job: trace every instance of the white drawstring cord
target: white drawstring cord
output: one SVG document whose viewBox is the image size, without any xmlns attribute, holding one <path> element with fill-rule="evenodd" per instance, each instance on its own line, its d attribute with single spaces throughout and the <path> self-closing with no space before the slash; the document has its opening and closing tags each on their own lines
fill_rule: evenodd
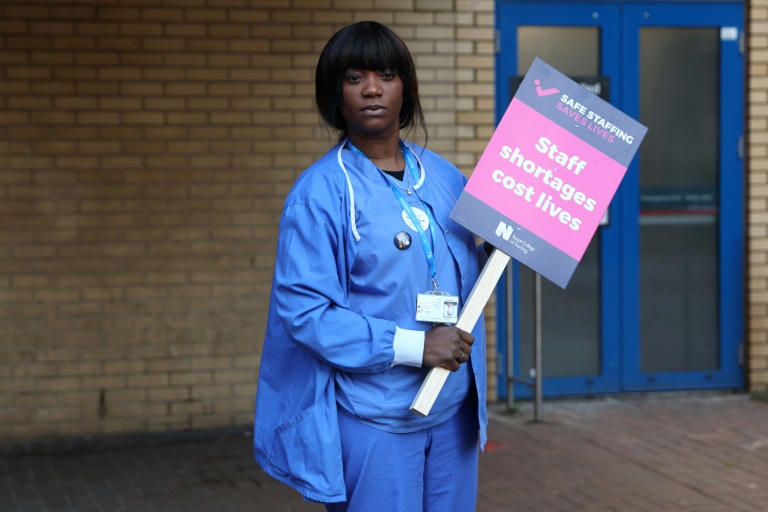
<svg viewBox="0 0 768 512">
<path fill-rule="evenodd" d="M 342 153 L 344 147 L 347 139 L 345 139 L 340 146 L 337 153 L 337 160 L 345 175 L 350 195 L 350 219 L 352 232 L 355 240 L 359 242 L 361 238 L 356 228 L 355 209 L 355 203 L 354 192 L 349 175 L 343 162 Z"/>
</svg>

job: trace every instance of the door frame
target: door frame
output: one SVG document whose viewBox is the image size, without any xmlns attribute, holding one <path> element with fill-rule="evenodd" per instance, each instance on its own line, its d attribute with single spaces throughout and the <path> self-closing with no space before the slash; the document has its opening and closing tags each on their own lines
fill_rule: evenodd
<svg viewBox="0 0 768 512">
<path fill-rule="evenodd" d="M 740 98 L 736 101 L 721 101 L 720 204 L 729 206 L 719 216 L 720 272 L 720 341 L 721 369 L 716 372 L 679 372 L 655 375 L 651 383 L 639 370 L 639 199 L 639 154 L 629 166 L 623 182 L 609 208 L 609 224 L 601 227 L 600 348 L 601 374 L 573 377 L 552 377 L 543 379 L 543 396 L 611 394 L 621 392 L 719 388 L 744 389 L 744 372 L 740 352 L 744 339 L 744 174 L 743 155 L 725 154 L 724 142 L 733 139 L 735 148 L 744 141 L 744 65 L 743 50 L 736 59 L 723 59 L 722 55 L 733 49 L 730 41 L 721 41 L 721 98 Z M 736 26 L 743 38 L 743 2 L 631 2 L 619 1 L 567 2 L 552 0 L 533 2 L 496 0 L 496 24 L 498 43 L 496 58 L 496 123 L 501 119 L 511 98 L 508 78 L 517 73 L 516 30 L 521 25 L 594 26 L 601 28 L 600 74 L 610 78 L 610 103 L 634 118 L 639 116 L 639 30 L 641 26 L 699 26 L 716 21 L 718 26 Z M 508 369 L 507 338 L 511 326 L 513 345 L 514 376 L 525 372 L 518 367 L 520 336 L 515 319 L 519 314 L 518 263 L 513 261 L 508 269 L 512 282 L 512 309 L 508 302 L 508 279 L 500 279 L 496 295 L 498 392 L 499 398 L 506 398 Z M 513 385 L 515 397 L 533 397 L 533 389 L 519 382 Z M 512 326 L 507 316 L 511 308 Z M 732 22 L 740 14 L 739 23 Z"/>
<path fill-rule="evenodd" d="M 542 25 L 541 21 L 546 17 L 547 25 L 600 27 L 601 33 L 600 56 L 601 68 L 598 74 L 609 78 L 611 92 L 621 88 L 618 50 L 619 46 L 619 8 L 612 3 L 578 2 L 557 2 L 557 10 L 547 7 L 546 14 L 542 15 L 542 2 L 497 2 L 497 28 L 499 36 L 499 51 L 496 56 L 496 121 L 500 120 L 511 100 L 508 77 L 517 74 L 518 63 L 515 38 L 505 37 L 503 30 L 511 28 L 503 21 L 507 16 L 514 20 L 513 31 L 519 25 Z M 612 220 L 619 217 L 618 205 L 613 201 L 608 209 L 610 222 L 600 228 L 600 254 L 601 266 L 599 292 L 601 297 L 599 330 L 601 334 L 600 363 L 602 373 L 575 377 L 551 377 L 543 380 L 544 396 L 587 395 L 619 392 L 620 387 L 619 325 L 609 319 L 619 317 L 618 307 L 620 294 L 618 286 L 620 269 L 618 257 L 620 238 L 618 223 Z M 500 397 L 506 397 L 507 389 L 506 379 L 508 364 L 506 344 L 507 334 L 507 279 L 502 279 L 497 289 L 497 332 L 499 336 L 500 370 L 499 383 Z M 514 374 L 521 374 L 517 364 L 520 359 L 520 335 L 517 323 L 513 321 L 512 331 L 514 340 L 513 348 Z M 519 316 L 520 290 L 512 285 L 513 319 Z M 514 390 L 515 396 L 532 396 L 532 388 L 517 382 Z M 519 267 L 516 261 L 510 267 L 513 283 L 519 282 Z M 612 92 L 608 102 L 620 108 L 616 95 Z"/>
<path fill-rule="evenodd" d="M 734 39 L 720 39 L 719 180 L 718 236 L 719 254 L 719 344 L 720 370 L 659 373 L 645 373 L 640 371 L 639 268 L 639 165 L 629 169 L 620 190 L 625 220 L 622 225 L 623 276 L 626 281 L 622 298 L 623 341 L 622 388 L 626 391 L 650 391 L 727 388 L 743 389 L 744 385 L 743 366 L 739 354 L 744 341 L 744 172 L 743 155 L 744 111 L 743 4 L 735 2 L 631 2 L 623 6 L 621 52 L 623 83 L 622 108 L 630 117 L 639 118 L 639 31 L 643 27 L 720 27 L 735 27 L 740 35 Z M 739 101 L 727 101 L 738 97 Z"/>
</svg>

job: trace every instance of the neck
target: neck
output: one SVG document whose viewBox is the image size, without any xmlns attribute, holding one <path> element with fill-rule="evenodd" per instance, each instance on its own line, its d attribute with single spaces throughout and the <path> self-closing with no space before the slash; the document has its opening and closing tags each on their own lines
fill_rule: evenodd
<svg viewBox="0 0 768 512">
<path fill-rule="evenodd" d="M 375 164 L 378 168 L 393 171 L 399 171 L 403 169 L 405 164 L 400 147 L 399 133 L 383 138 L 368 138 L 357 135 L 349 134 L 349 140 Z"/>
</svg>

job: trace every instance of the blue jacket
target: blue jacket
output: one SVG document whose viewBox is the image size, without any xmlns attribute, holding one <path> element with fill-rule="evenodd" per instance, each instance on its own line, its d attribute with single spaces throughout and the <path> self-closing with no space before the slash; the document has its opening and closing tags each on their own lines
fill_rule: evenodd
<svg viewBox="0 0 768 512">
<path fill-rule="evenodd" d="M 405 424 L 410 431 L 439 420 L 440 412 L 455 408 L 449 388 L 452 374 L 428 417 L 421 420 L 407 410 L 429 368 L 393 366 L 395 327 L 426 331 L 432 326 L 414 320 L 415 295 L 429 289 L 429 275 L 417 234 L 409 252 L 396 249 L 392 235 L 406 228 L 400 208 L 386 179 L 369 160 L 337 145 L 298 178 L 286 200 L 281 220 L 266 335 L 261 360 L 256 406 L 254 441 L 256 460 L 269 475 L 295 488 L 308 499 L 321 502 L 345 501 L 340 435 L 337 420 L 337 393 L 344 393 L 345 404 L 353 403 L 354 413 L 371 422 L 380 421 L 385 431 Z M 452 270 L 452 281 L 463 305 L 478 277 L 484 254 L 476 248 L 474 235 L 448 217 L 467 180 L 458 169 L 436 153 L 411 145 L 422 166 L 422 179 L 415 192 L 430 207 L 448 250 L 436 253 L 439 268 Z M 486 360 L 484 322 L 481 316 L 475 327 L 471 364 L 462 365 L 462 371 L 473 371 L 477 394 L 481 448 L 486 442 Z"/>
</svg>

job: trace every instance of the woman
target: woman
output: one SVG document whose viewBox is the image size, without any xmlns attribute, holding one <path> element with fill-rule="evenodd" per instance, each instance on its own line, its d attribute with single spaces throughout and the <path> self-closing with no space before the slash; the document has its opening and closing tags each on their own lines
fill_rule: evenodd
<svg viewBox="0 0 768 512">
<path fill-rule="evenodd" d="M 474 236 L 448 217 L 467 180 L 456 167 L 434 153 L 401 140 L 400 131 L 418 126 L 426 132 L 412 57 L 402 40 L 390 29 L 375 22 L 360 22 L 340 30 L 331 38 L 320 55 L 316 73 L 316 102 L 323 120 L 340 133 L 340 142 L 299 177 L 286 199 L 281 222 L 268 323 L 261 364 L 256 408 L 255 443 L 256 459 L 267 473 L 299 490 L 306 499 L 325 503 L 328 511 L 474 511 L 477 492 L 478 441 L 485 443 L 485 343 L 482 318 L 471 334 L 450 325 L 442 304 L 457 302 L 460 309 L 478 277 L 485 254 L 476 248 Z M 408 409 L 430 367 L 442 367 L 452 371 L 428 417 L 420 417 Z"/>
</svg>

